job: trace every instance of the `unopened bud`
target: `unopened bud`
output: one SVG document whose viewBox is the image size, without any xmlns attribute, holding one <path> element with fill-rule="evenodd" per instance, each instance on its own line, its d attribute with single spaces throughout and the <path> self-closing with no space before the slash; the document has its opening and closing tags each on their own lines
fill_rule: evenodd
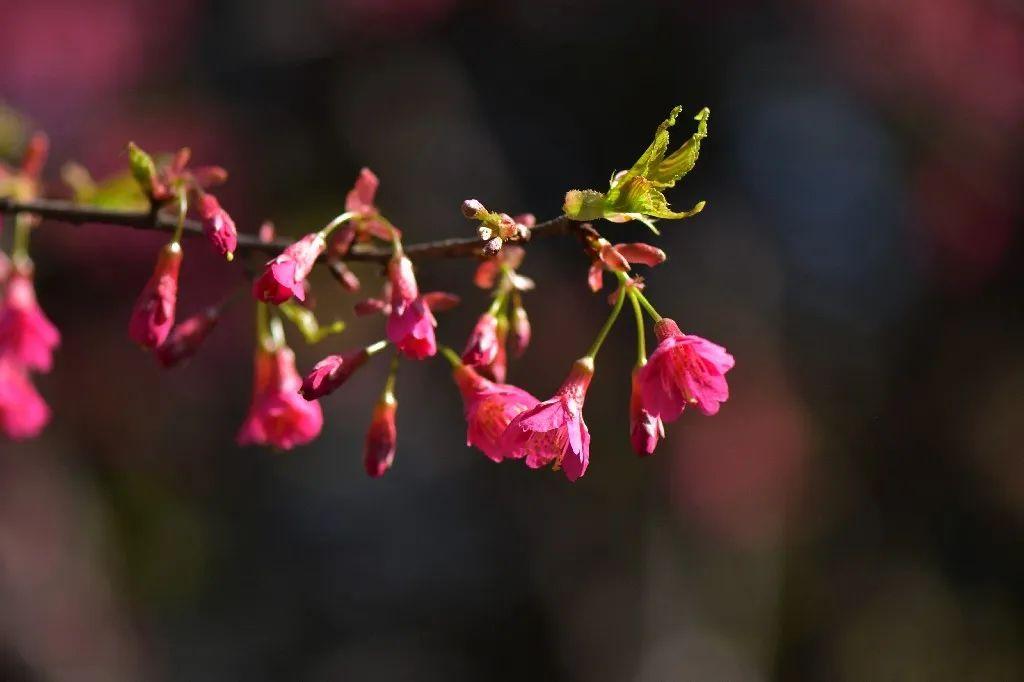
<svg viewBox="0 0 1024 682">
<path fill-rule="evenodd" d="M 469 219 L 482 219 L 487 214 L 487 210 L 481 202 L 475 199 L 467 199 L 461 204 L 461 209 L 464 216 Z"/>
</svg>

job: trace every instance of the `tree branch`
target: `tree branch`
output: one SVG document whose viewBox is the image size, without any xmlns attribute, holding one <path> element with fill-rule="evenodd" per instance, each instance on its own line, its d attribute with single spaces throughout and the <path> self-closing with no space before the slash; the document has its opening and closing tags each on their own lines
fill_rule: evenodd
<svg viewBox="0 0 1024 682">
<path fill-rule="evenodd" d="M 0 214 L 32 214 L 41 218 L 78 225 L 90 223 L 122 226 L 136 229 L 173 233 L 177 223 L 176 216 L 158 211 L 130 211 L 94 207 L 63 200 L 43 199 L 20 202 L 7 198 L 0 198 Z M 455 238 L 405 245 L 404 252 L 411 259 L 415 260 L 480 256 L 482 252 L 483 242 L 477 237 Z M 262 242 L 254 234 L 238 233 L 237 253 L 252 252 L 277 253 L 291 244 L 291 240 L 279 238 L 269 242 Z M 582 224 L 561 216 L 535 225 L 531 230 L 531 238 L 551 236 L 581 231 Z M 343 260 L 385 263 L 391 256 L 391 247 L 380 247 L 356 244 Z M 194 219 L 186 219 L 184 229 L 185 234 L 203 235 L 201 223 Z"/>
</svg>

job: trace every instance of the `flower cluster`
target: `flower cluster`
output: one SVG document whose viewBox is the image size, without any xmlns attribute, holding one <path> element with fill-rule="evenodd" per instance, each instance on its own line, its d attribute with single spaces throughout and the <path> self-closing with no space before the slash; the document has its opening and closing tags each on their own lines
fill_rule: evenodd
<svg viewBox="0 0 1024 682">
<path fill-rule="evenodd" d="M 523 300 L 537 285 L 519 272 L 525 256 L 524 243 L 544 229 L 531 214 L 513 215 L 488 209 L 475 198 L 462 203 L 462 214 L 478 223 L 475 238 L 457 244 L 480 259 L 472 281 L 491 298 L 470 331 L 461 354 L 438 342 L 436 314 L 460 303 L 456 295 L 421 289 L 413 259 L 424 247 L 405 249 L 402 233 L 375 204 L 380 180 L 364 167 L 344 200 L 344 212 L 275 253 L 246 286 L 255 302 L 256 325 L 252 403 L 237 435 L 237 442 L 287 450 L 309 443 L 321 433 L 325 416 L 319 401 L 341 388 L 362 367 L 390 348 L 391 362 L 383 388 L 372 409 L 363 452 L 364 469 L 371 477 L 383 476 L 393 465 L 398 447 L 396 383 L 400 364 L 445 357 L 463 402 L 468 444 L 493 461 L 522 460 L 528 468 L 551 467 L 575 482 L 589 470 L 591 435 L 584 418 L 584 403 L 594 377 L 598 354 L 628 300 L 636 319 L 637 359 L 632 374 L 628 410 L 629 439 L 637 455 L 652 455 L 665 435 L 665 424 L 677 420 L 689 406 L 711 416 L 730 395 L 726 377 L 735 360 L 722 346 L 682 331 L 674 321 L 659 314 L 647 296 L 635 266 L 655 267 L 666 261 L 665 251 L 643 242 L 612 243 L 584 220 L 641 221 L 653 228 L 655 218 L 684 218 L 703 209 L 703 201 L 687 212 L 672 212 L 663 193 L 694 167 L 707 129 L 708 110 L 697 114 L 698 131 L 675 152 L 668 154 L 669 131 L 680 111 L 678 106 L 658 129 L 653 143 L 629 170 L 614 174 L 608 192 L 572 190 L 566 197 L 561 231 L 578 235 L 590 263 L 586 279 L 593 293 L 600 292 L 609 274 L 617 284 L 609 299 L 612 309 L 588 350 L 573 363 L 566 378 L 546 401 L 508 382 L 509 358 L 520 358 L 531 344 L 532 328 Z M 129 323 L 129 338 L 154 354 L 160 364 L 169 368 L 191 357 L 216 326 L 230 297 L 176 324 L 176 311 L 185 227 L 190 209 L 196 211 L 202 231 L 217 252 L 231 261 L 241 242 L 234 222 L 209 189 L 227 178 L 219 167 L 190 168 L 188 149 L 157 161 L 134 144 L 129 144 L 130 171 L 150 204 L 152 227 L 175 220 L 173 237 L 158 253 L 154 271 L 138 298 Z M 11 267 L 0 269 L 6 283 L 0 314 L 0 426 L 10 437 L 34 436 L 48 419 L 48 409 L 32 386 L 28 372 L 48 372 L 60 336 L 36 304 L 26 244 L 33 219 L 19 212 Z M 319 324 L 310 277 L 318 263 L 326 264 L 345 292 L 360 291 L 363 283 L 348 263 L 373 259 L 382 266 L 380 294 L 354 303 L 356 316 L 384 315 L 380 341 L 326 355 L 302 376 L 286 337 L 285 323 L 290 321 L 310 345 L 344 330 L 344 321 Z M 32 140 L 20 170 L 0 168 L 0 195 L 31 199 L 37 191 L 46 138 Z M 255 237 L 243 237 L 252 250 L 271 251 L 274 229 L 266 222 Z M 645 333 L 652 320 L 657 346 L 648 359 Z"/>
<path fill-rule="evenodd" d="M 4 288 L 0 302 L 0 430 L 11 439 L 31 438 L 39 434 L 51 417 L 49 408 L 32 383 L 31 372 L 48 373 L 53 365 L 53 352 L 60 343 L 60 333 L 38 305 L 33 281 L 34 267 L 28 252 L 29 236 L 36 223 L 30 216 L 19 214 L 15 222 L 14 246 L 10 260 L 0 252 L 0 285 Z M 11 197 L 21 200 L 32 200 L 38 195 L 40 174 L 48 153 L 48 138 L 38 132 L 29 139 L 20 166 L 15 169 L 0 163 L 0 197 Z"/>
</svg>

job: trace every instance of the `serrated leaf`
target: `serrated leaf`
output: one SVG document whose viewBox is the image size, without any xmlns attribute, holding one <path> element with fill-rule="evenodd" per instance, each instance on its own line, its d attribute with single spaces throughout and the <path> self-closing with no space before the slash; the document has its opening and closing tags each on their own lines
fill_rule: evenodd
<svg viewBox="0 0 1024 682">
<path fill-rule="evenodd" d="M 152 157 L 139 147 L 133 142 L 129 142 L 128 147 L 129 161 L 131 173 L 142 189 L 147 194 L 152 195 L 154 188 L 154 183 L 156 175 L 156 167 Z"/>
<path fill-rule="evenodd" d="M 312 311 L 292 301 L 288 301 L 279 305 L 279 309 L 289 321 L 293 323 L 310 345 L 318 343 L 328 336 L 342 332 L 345 328 L 345 322 L 338 320 L 325 326 L 321 325 Z"/>
<path fill-rule="evenodd" d="M 148 201 L 130 172 L 123 172 L 103 180 L 97 183 L 85 167 L 75 162 L 68 162 L 61 168 L 61 177 L 72 190 L 75 202 L 98 207 L 128 210 L 144 210 L 148 205 Z"/>
<path fill-rule="evenodd" d="M 563 210 L 566 216 L 577 221 L 595 220 L 601 218 L 606 211 L 607 200 L 605 194 L 594 190 L 570 190 L 566 195 Z"/>
<path fill-rule="evenodd" d="M 661 162 L 665 155 L 670 139 L 668 129 L 674 125 L 676 119 L 682 110 L 682 107 L 677 105 L 671 111 L 668 118 L 658 126 L 652 143 L 628 171 L 614 181 L 614 186 L 622 186 L 632 178 L 639 176 L 648 177 L 652 171 Z"/>
</svg>

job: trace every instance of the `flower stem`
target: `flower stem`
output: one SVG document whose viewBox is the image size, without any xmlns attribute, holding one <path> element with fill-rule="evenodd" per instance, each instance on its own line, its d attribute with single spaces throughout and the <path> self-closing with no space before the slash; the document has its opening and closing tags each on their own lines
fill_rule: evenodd
<svg viewBox="0 0 1024 682">
<path fill-rule="evenodd" d="M 384 389 L 381 396 L 381 401 L 387 403 L 392 404 L 396 402 L 394 392 L 399 362 L 399 356 L 396 354 L 392 359 L 388 375 L 386 381 Z"/>
<path fill-rule="evenodd" d="M 508 296 L 508 290 L 501 290 L 495 297 L 487 312 L 488 314 L 496 316 L 504 304 Z"/>
<path fill-rule="evenodd" d="M 324 226 L 319 232 L 321 238 L 325 239 L 339 226 L 351 219 L 358 216 L 358 212 L 344 212 L 333 219 Z"/>
<path fill-rule="evenodd" d="M 439 347 L 440 352 L 451 365 L 453 369 L 456 369 L 462 365 L 461 359 L 457 353 L 451 348 L 443 345 Z"/>
<path fill-rule="evenodd" d="M 388 344 L 388 340 L 381 340 L 366 347 L 366 351 L 367 355 L 371 357 L 385 348 Z"/>
<path fill-rule="evenodd" d="M 263 302 L 257 302 L 255 320 L 257 343 L 263 350 L 270 351 L 273 349 L 273 341 L 268 324 L 268 305 Z"/>
<path fill-rule="evenodd" d="M 619 293 L 618 297 L 612 311 L 599 332 L 597 337 L 588 352 L 584 357 L 594 359 L 600 348 L 615 322 L 622 308 L 626 294 L 626 284 L 620 284 Z"/>
<path fill-rule="evenodd" d="M 180 243 L 184 230 L 186 217 L 188 206 L 187 192 L 182 187 L 177 194 L 178 204 L 178 220 L 171 241 L 174 243 Z"/>
<path fill-rule="evenodd" d="M 635 293 L 638 301 L 648 313 L 655 321 L 660 321 L 662 317 L 656 310 L 646 297 L 638 290 Z"/>
<path fill-rule="evenodd" d="M 637 367 L 641 367 L 645 365 L 647 361 L 646 354 L 645 328 L 643 314 L 637 296 L 637 292 L 631 288 L 629 292 L 629 296 L 635 315 L 637 334 Z"/>
<path fill-rule="evenodd" d="M 23 263 L 27 263 L 29 259 L 29 250 L 28 250 L 32 226 L 31 219 L 23 214 L 17 214 L 15 217 L 15 225 L 13 242 L 12 247 L 12 259 L 15 264 Z"/>
</svg>

